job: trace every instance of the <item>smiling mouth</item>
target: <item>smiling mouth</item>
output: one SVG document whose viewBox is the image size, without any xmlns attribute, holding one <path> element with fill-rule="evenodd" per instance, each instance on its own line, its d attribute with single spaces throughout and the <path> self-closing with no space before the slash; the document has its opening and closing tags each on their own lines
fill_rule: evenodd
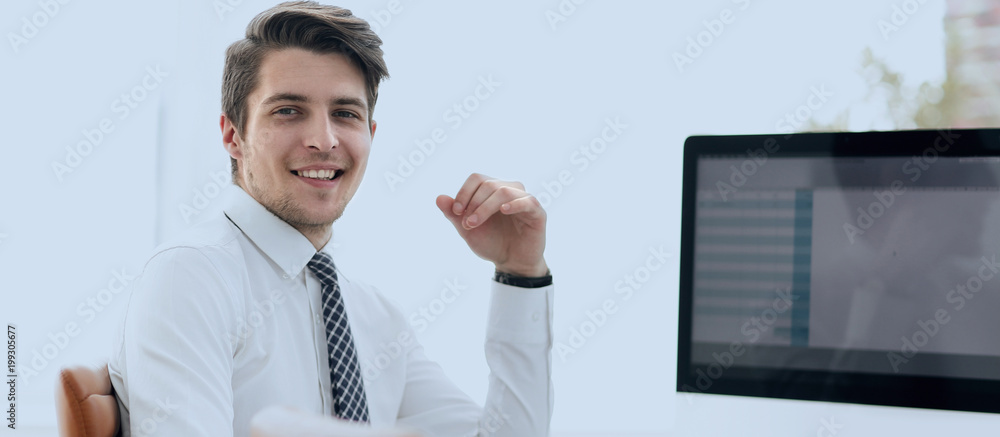
<svg viewBox="0 0 1000 437">
<path fill-rule="evenodd" d="M 293 170 L 290 172 L 294 175 L 306 178 L 330 181 L 339 178 L 345 171 L 337 169 L 339 170 L 309 170 L 299 171 Z"/>
</svg>

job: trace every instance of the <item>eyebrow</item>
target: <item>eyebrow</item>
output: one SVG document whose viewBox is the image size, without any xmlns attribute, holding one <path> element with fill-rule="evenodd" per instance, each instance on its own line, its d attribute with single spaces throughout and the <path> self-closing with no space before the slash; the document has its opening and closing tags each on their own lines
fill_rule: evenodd
<svg viewBox="0 0 1000 437">
<path fill-rule="evenodd" d="M 279 93 L 271 96 L 262 101 L 261 106 L 265 106 L 273 103 L 282 101 L 307 103 L 311 100 L 304 95 L 292 93 Z M 355 106 L 361 109 L 368 109 L 364 101 L 358 98 L 352 97 L 338 97 L 331 100 L 329 104 L 336 106 L 342 106 L 346 105 L 351 106 Z"/>
<path fill-rule="evenodd" d="M 261 106 L 265 106 L 273 103 L 281 101 L 300 102 L 308 102 L 308 98 L 304 96 L 299 94 L 289 93 L 279 93 L 271 96 L 267 98 L 261 102 Z"/>
</svg>

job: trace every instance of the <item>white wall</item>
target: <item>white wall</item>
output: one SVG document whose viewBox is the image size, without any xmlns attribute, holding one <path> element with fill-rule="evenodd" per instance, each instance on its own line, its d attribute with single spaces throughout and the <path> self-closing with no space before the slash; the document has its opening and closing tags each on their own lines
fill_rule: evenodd
<svg viewBox="0 0 1000 437">
<path fill-rule="evenodd" d="M 495 3 L 398 0 L 397 14 L 388 12 L 389 0 L 341 2 L 379 26 L 392 78 L 382 87 L 375 116 L 379 123 L 366 179 L 342 220 L 335 225 L 336 256 L 342 268 L 375 285 L 411 312 L 430 305 L 448 280 L 457 280 L 469 289 L 420 334 L 431 355 L 476 399 L 485 396 L 487 370 L 481 349 L 490 267 L 471 253 L 433 205 L 436 194 L 454 194 L 471 171 L 524 182 L 534 194 L 550 192 L 547 259 L 558 283 L 555 340 L 570 347 L 572 333 L 609 299 L 618 310 L 578 348 L 553 355 L 557 398 L 553 429 L 560 436 L 586 430 L 610 435 L 681 434 L 821 435 L 824 420 L 842 424 L 837 436 L 993 430 L 1000 426 L 999 416 L 714 396 L 675 397 L 677 256 L 626 300 L 615 285 L 644 264 L 651 248 L 676 254 L 678 247 L 681 146 L 688 134 L 772 133 L 778 120 L 804 103 L 815 86 L 835 93 L 813 116 L 823 122 L 862 98 L 865 84 L 857 70 L 862 49 L 869 46 L 912 81 L 941 80 L 944 68 L 941 2 L 928 2 L 897 32 L 884 39 L 876 23 L 892 14 L 892 1 L 851 0 L 827 2 L 717 0 L 701 2 L 524 1 Z M 103 360 L 128 296 L 102 291 L 118 270 L 135 275 L 154 245 L 221 207 L 213 176 L 229 168 L 217 129 L 223 48 L 240 37 L 247 22 L 272 2 L 244 0 L 149 2 L 66 2 L 24 45 L 9 42 L 44 6 L 35 0 L 2 3 L 0 23 L 9 43 L 0 50 L 0 121 L 5 138 L 0 166 L 0 321 L 19 324 L 20 360 L 38 371 L 20 386 L 19 423 L 53 433 L 53 381 L 59 366 Z M 383 177 L 438 127 L 448 136 L 405 181 L 391 189 Z M 728 8 L 734 18 L 691 64 L 679 70 L 672 56 Z M 59 175 L 52 168 L 107 117 L 114 128 L 72 172 Z M 473 93 L 481 77 L 502 83 L 460 127 L 445 119 L 447 110 Z M 577 151 L 601 135 L 608 119 L 626 124 L 623 133 L 583 169 Z M 162 80 L 125 116 L 114 101 L 142 84 L 148 68 L 161 71 Z M 107 297 L 101 311 L 87 310 L 88 298 Z M 75 323 L 80 331 L 62 341 L 66 323 Z M 548 17 L 558 12 L 565 19 L 552 25 Z M 201 212 L 185 218 L 183 207 Z"/>
</svg>

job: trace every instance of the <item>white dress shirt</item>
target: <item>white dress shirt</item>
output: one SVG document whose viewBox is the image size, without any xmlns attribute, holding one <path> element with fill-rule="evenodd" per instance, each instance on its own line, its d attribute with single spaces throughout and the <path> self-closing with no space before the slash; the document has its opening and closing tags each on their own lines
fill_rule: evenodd
<svg viewBox="0 0 1000 437">
<path fill-rule="evenodd" d="M 121 411 L 124 436 L 248 436 L 251 416 L 268 405 L 284 405 L 319 414 L 332 415 L 333 405 L 325 327 L 321 314 L 321 284 L 306 266 L 316 251 L 307 238 L 269 211 L 236 186 L 224 215 L 196 227 L 188 236 L 157 248 L 133 286 L 127 309 L 108 367 Z M 336 269 L 361 368 L 372 427 L 398 426 L 421 430 L 431 436 L 547 436 L 553 404 L 551 365 L 553 286 L 529 290 L 493 282 L 485 345 L 486 359 L 491 371 L 485 408 L 478 405 L 448 379 L 440 366 L 426 357 L 402 311 L 376 289 Z"/>
</svg>

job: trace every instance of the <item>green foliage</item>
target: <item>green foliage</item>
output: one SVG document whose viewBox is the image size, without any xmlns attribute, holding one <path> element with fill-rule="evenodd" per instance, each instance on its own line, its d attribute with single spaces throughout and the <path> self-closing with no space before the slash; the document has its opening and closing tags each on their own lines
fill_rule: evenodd
<svg viewBox="0 0 1000 437">
<path fill-rule="evenodd" d="M 946 66 L 946 79 L 941 83 L 924 82 L 916 86 L 906 86 L 903 74 L 890 68 L 883 59 L 874 56 L 871 50 L 866 48 L 863 53 L 859 72 L 868 84 L 868 90 L 861 106 L 856 104 L 837 115 L 831 123 L 817 123 L 811 120 L 806 130 L 813 131 L 848 131 L 851 120 L 860 125 L 855 130 L 880 130 L 933 129 L 965 125 L 966 115 L 961 111 L 970 111 L 961 105 L 962 96 L 975 95 L 972 85 L 959 83 L 957 69 L 961 60 L 959 55 L 961 44 L 954 29 L 947 29 Z M 851 116 L 864 110 L 865 119 L 859 120 Z M 994 112 L 990 118 L 1000 119 Z M 992 125 L 998 125 L 999 121 L 993 121 Z M 989 114 L 978 114 L 979 118 Z"/>
</svg>

